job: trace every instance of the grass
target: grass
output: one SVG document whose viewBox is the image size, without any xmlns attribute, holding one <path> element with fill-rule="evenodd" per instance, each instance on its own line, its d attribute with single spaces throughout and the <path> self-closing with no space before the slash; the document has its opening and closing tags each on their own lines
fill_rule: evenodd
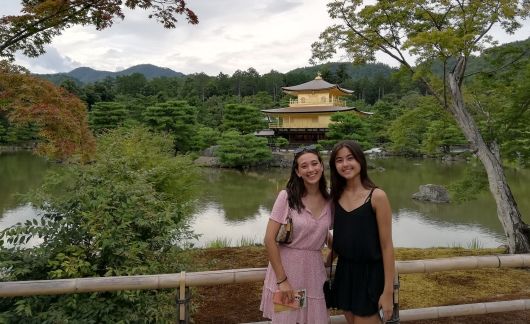
<svg viewBox="0 0 530 324">
<path fill-rule="evenodd" d="M 483 249 L 484 247 L 483 243 L 477 238 L 474 238 L 466 245 L 467 249 L 475 250 L 479 249 Z M 449 245 L 449 248 L 457 249 L 458 248 L 463 248 L 463 246 L 459 243 L 454 242 Z"/>
<path fill-rule="evenodd" d="M 206 248 L 223 248 L 232 247 L 232 240 L 229 238 L 223 237 L 219 237 L 214 240 L 207 243 L 206 244 Z M 245 237 L 245 236 L 240 238 L 240 240 L 236 243 L 235 247 L 239 247 L 258 246 L 262 245 L 262 243 L 254 237 Z"/>
<path fill-rule="evenodd" d="M 206 244 L 206 248 L 223 248 L 230 247 L 232 242 L 231 239 L 224 237 L 219 237 L 214 240 L 207 243 Z"/>
<path fill-rule="evenodd" d="M 479 249 L 483 248 L 483 244 L 480 242 L 478 238 L 473 238 L 469 244 L 468 242 L 467 248 L 470 249 Z"/>
<path fill-rule="evenodd" d="M 239 242 L 238 246 L 240 247 L 251 246 L 257 246 L 262 245 L 262 243 L 254 237 L 242 237 Z"/>
<path fill-rule="evenodd" d="M 486 268 L 483 269 L 400 275 L 401 286 L 399 297 L 401 309 L 407 309 L 505 300 L 524 299 L 530 298 L 530 269 L 500 268 Z M 259 304 L 263 282 L 253 282 L 243 284 L 202 287 L 196 287 L 194 300 L 198 308 L 194 316 L 197 322 L 207 322 L 214 315 L 221 322 L 231 323 L 236 322 L 252 322 L 262 320 Z M 266 267 L 268 262 L 266 250 L 263 246 L 251 246 L 210 249 L 194 249 L 186 251 L 194 262 L 196 268 L 187 271 L 202 271 Z M 481 248 L 481 244 L 475 239 L 468 245 L 474 248 L 455 247 L 447 248 L 395 248 L 396 259 L 401 261 L 455 257 L 506 254 L 505 248 Z M 519 312 L 510 316 L 528 316 L 528 312 Z M 491 320 L 484 323 L 502 323 L 502 320 L 496 322 L 490 313 Z M 221 305 L 218 300 L 225 300 Z M 245 239 L 246 243 L 253 240 Z M 523 323 L 525 320 L 513 323 Z"/>
</svg>

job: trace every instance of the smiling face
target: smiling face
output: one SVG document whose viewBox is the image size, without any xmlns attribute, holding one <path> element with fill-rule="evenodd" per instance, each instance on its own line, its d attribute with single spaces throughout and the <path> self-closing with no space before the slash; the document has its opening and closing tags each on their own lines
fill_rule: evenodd
<svg viewBox="0 0 530 324">
<path fill-rule="evenodd" d="M 355 158 L 351 151 L 347 147 L 343 147 L 338 150 L 334 161 L 336 169 L 338 174 L 347 180 L 352 179 L 359 175 L 361 172 L 361 165 Z"/>
<path fill-rule="evenodd" d="M 309 152 L 300 155 L 297 159 L 297 165 L 296 172 L 297 176 L 302 178 L 305 184 L 318 184 L 323 173 L 323 166 L 316 154 Z"/>
</svg>

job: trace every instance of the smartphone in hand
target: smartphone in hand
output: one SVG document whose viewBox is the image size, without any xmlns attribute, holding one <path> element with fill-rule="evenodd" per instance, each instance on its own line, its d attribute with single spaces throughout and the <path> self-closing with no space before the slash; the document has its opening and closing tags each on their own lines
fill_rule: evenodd
<svg viewBox="0 0 530 324">
<path fill-rule="evenodd" d="M 380 319 L 382 323 L 385 323 L 386 322 L 384 317 L 384 313 L 382 307 L 380 307 L 378 313 Z"/>
</svg>

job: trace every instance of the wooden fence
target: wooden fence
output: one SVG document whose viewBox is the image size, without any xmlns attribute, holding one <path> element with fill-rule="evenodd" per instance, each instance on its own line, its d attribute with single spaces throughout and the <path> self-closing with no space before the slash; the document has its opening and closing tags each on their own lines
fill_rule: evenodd
<svg viewBox="0 0 530 324">
<path fill-rule="evenodd" d="M 214 271 L 168 274 L 106 277 L 26 281 L 0 282 L 0 297 L 47 295 L 127 290 L 179 288 L 179 299 L 186 300 L 185 287 L 220 285 L 263 281 L 265 276 L 266 268 L 249 268 Z M 530 254 L 511 255 L 472 256 L 406 261 L 396 261 L 396 269 L 399 274 L 426 273 L 453 270 L 466 270 L 486 268 L 530 268 Z M 400 316 L 403 321 L 463 315 L 482 314 L 494 312 L 518 310 L 530 310 L 530 299 L 512 301 L 436 307 L 401 311 Z M 184 323 L 184 305 L 180 304 L 180 318 Z M 332 323 L 340 323 L 340 319 L 332 318 Z"/>
</svg>

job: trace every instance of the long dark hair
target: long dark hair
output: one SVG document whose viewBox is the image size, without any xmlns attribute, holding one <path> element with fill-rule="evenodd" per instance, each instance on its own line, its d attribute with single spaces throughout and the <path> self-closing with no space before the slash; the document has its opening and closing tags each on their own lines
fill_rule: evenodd
<svg viewBox="0 0 530 324">
<path fill-rule="evenodd" d="M 288 181 L 286 186 L 286 190 L 288 195 L 288 202 L 290 208 L 295 209 L 299 212 L 301 212 L 301 209 L 305 207 L 302 201 L 302 198 L 307 192 L 303 179 L 302 179 L 295 173 L 298 168 L 298 159 L 304 154 L 308 153 L 312 153 L 316 155 L 323 168 L 324 166 L 323 162 L 319 151 L 315 148 L 308 148 L 306 147 L 296 152 L 292 164 L 290 177 Z M 326 200 L 330 198 L 329 193 L 327 189 L 327 184 L 324 173 L 322 171 L 322 175 L 319 181 L 319 190 L 322 195 Z"/>
<path fill-rule="evenodd" d="M 367 174 L 367 165 L 366 158 L 360 145 L 356 141 L 350 140 L 345 140 L 337 143 L 333 148 L 331 153 L 329 162 L 331 183 L 331 197 L 334 201 L 338 201 L 346 185 L 346 179 L 339 175 L 336 168 L 335 161 L 338 151 L 343 148 L 347 148 L 351 153 L 355 159 L 360 165 L 361 168 L 360 173 L 361 182 L 364 188 L 369 189 L 377 187 Z"/>
</svg>

